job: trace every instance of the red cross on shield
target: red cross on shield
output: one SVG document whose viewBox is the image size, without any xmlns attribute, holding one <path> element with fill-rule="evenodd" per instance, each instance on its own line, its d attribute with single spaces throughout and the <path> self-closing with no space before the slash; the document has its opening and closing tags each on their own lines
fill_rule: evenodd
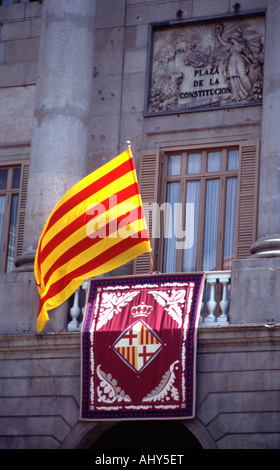
<svg viewBox="0 0 280 470">
<path fill-rule="evenodd" d="M 153 360 L 160 351 L 162 347 L 162 343 L 156 334 L 143 320 L 139 320 L 124 331 L 117 340 L 114 345 L 115 350 L 121 358 L 123 360 L 131 367 L 138 372 L 139 372 Z"/>
</svg>

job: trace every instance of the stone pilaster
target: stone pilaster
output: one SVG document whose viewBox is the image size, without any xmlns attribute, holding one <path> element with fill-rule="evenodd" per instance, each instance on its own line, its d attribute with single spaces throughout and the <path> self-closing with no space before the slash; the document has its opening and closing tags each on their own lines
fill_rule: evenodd
<svg viewBox="0 0 280 470">
<path fill-rule="evenodd" d="M 44 2 L 43 15 L 43 22 L 38 67 L 38 76 L 36 88 L 36 97 L 32 136 L 30 166 L 25 224 L 23 254 L 21 258 L 17 260 L 17 266 L 21 265 L 21 269 L 28 269 L 28 264 L 32 266 L 40 235 L 48 216 L 56 204 L 71 186 L 85 176 L 87 165 L 89 142 L 89 133 L 91 102 L 93 82 L 94 46 L 95 14 L 95 0 L 48 0 Z"/>
<path fill-rule="evenodd" d="M 232 273 L 230 319 L 230 323 L 275 323 L 280 321 L 280 315 L 278 306 L 280 302 L 279 280 L 280 266 L 280 141 L 279 137 L 280 121 L 280 39 L 279 31 L 280 25 L 280 5 L 279 0 L 269 0 L 266 15 L 266 28 L 263 101 L 262 132 L 259 192 L 258 227 L 258 239 L 251 247 L 252 256 L 244 260 L 233 261 Z"/>
<path fill-rule="evenodd" d="M 280 37 L 279 33 L 280 25 L 280 5 L 279 0 L 269 0 L 268 5 L 266 19 L 266 39 L 263 102 L 262 133 L 259 193 L 258 230 L 258 240 L 251 248 L 252 257 L 280 257 L 280 141 L 279 137 L 280 121 Z"/>
</svg>

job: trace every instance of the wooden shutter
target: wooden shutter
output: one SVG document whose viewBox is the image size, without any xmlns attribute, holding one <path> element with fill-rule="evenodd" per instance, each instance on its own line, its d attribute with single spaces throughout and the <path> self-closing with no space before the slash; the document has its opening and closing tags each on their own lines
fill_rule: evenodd
<svg viewBox="0 0 280 470">
<path fill-rule="evenodd" d="M 241 143 L 240 148 L 240 166 L 239 185 L 238 198 L 237 221 L 237 232 L 236 255 L 237 259 L 243 259 L 250 256 L 250 247 L 255 242 L 257 233 L 257 218 L 258 200 L 259 166 L 259 141 L 248 142 L 250 141 Z"/>
<path fill-rule="evenodd" d="M 21 188 L 20 199 L 18 219 L 18 227 L 16 247 L 16 257 L 21 255 L 23 247 L 24 228 L 25 212 L 26 206 L 27 190 L 29 170 L 29 162 L 23 162 L 21 169 L 22 176 L 21 183 Z"/>
<path fill-rule="evenodd" d="M 140 189 L 142 201 L 144 208 L 148 205 L 158 201 L 158 192 L 159 170 L 159 150 L 155 149 L 154 150 L 144 151 L 140 152 L 140 160 L 138 176 L 139 187 Z M 150 257 L 150 253 L 144 253 L 135 259 L 133 263 L 133 274 L 148 274 L 152 269 Z M 146 213 L 146 219 L 151 243 L 153 260 L 155 263 L 155 257 L 154 253 L 155 245 L 155 239 L 152 238 L 152 215 L 150 211 Z"/>
</svg>

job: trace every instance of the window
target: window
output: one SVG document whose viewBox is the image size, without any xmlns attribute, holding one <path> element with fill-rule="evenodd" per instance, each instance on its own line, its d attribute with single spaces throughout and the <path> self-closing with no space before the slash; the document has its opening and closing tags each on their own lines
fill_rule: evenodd
<svg viewBox="0 0 280 470">
<path fill-rule="evenodd" d="M 1 249 L 0 256 L 0 273 L 13 271 L 15 258 L 22 252 L 24 216 L 28 175 L 28 165 L 26 162 L 8 166 L 0 165 L 0 245 Z"/>
<path fill-rule="evenodd" d="M 205 271 L 229 269 L 235 256 L 235 244 L 236 226 L 239 154 L 238 148 L 231 149 L 214 149 L 210 151 L 191 151 L 178 154 L 165 156 L 164 169 L 165 181 L 163 199 L 169 204 L 171 209 L 165 216 L 165 234 L 167 227 L 172 228 L 172 235 L 163 238 L 163 256 L 161 268 L 162 272 L 182 272 Z"/>
<path fill-rule="evenodd" d="M 250 248 L 256 238 L 258 190 L 259 142 L 250 141 L 245 142 L 222 144 L 212 144 L 205 147 L 193 146 L 180 149 L 142 151 L 138 174 L 140 189 L 153 249 L 153 258 L 156 269 L 161 272 L 184 272 L 220 270 L 231 269 L 232 260 L 245 258 L 250 255 Z M 143 254 L 134 261 L 134 273 L 148 273 L 150 269 L 149 255 Z M 159 219 L 154 216 L 155 202 L 159 208 L 161 225 L 160 236 L 155 236 L 154 226 L 158 224 Z"/>
</svg>

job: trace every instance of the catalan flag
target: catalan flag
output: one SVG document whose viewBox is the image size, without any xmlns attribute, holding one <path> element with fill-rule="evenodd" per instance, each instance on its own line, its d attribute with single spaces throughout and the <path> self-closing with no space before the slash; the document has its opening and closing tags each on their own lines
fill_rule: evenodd
<svg viewBox="0 0 280 470">
<path fill-rule="evenodd" d="M 42 331 L 49 319 L 48 311 L 57 307 L 70 297 L 85 279 L 97 276 L 110 271 L 128 262 L 145 252 L 151 251 L 150 242 L 144 215 L 132 154 L 129 146 L 126 151 L 83 179 L 70 189 L 58 203 L 51 213 L 42 232 L 38 245 L 34 266 L 34 272 L 40 298 L 39 309 L 37 319 L 37 331 Z"/>
</svg>

